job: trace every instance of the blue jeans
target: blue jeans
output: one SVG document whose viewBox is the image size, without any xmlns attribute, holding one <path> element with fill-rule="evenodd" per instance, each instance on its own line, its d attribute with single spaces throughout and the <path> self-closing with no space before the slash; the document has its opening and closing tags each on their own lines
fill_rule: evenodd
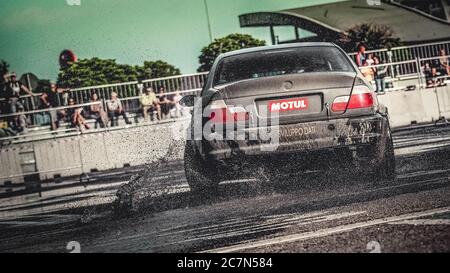
<svg viewBox="0 0 450 273">
<path fill-rule="evenodd" d="M 385 79 L 383 78 L 377 78 L 376 80 L 375 78 L 376 86 L 376 91 L 377 93 L 381 92 L 385 92 Z"/>
<path fill-rule="evenodd" d="M 18 112 L 18 108 L 23 108 L 23 106 L 19 98 L 14 97 L 9 99 L 10 111 L 10 113 L 16 113 Z"/>
</svg>

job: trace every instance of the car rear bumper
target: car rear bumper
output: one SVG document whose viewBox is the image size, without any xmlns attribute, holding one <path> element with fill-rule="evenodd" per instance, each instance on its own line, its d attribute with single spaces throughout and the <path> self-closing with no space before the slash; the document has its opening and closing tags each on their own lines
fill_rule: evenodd
<svg viewBox="0 0 450 273">
<path fill-rule="evenodd" d="M 316 152 L 324 152 L 342 148 L 349 150 L 357 150 L 362 148 L 360 147 L 375 148 L 381 146 L 386 139 L 386 132 L 389 127 L 387 118 L 377 113 L 376 115 L 367 117 L 351 118 L 328 120 L 267 127 L 255 129 L 245 129 L 245 139 L 241 140 L 203 140 L 200 151 L 203 157 L 208 160 L 228 161 L 238 158 L 239 160 L 257 156 L 269 157 L 286 154 L 294 154 Z M 250 141 L 249 136 L 254 135 L 255 130 L 262 130 L 270 133 L 261 138 L 258 136 L 256 140 L 254 136 Z M 270 135 L 270 140 L 266 137 Z"/>
</svg>

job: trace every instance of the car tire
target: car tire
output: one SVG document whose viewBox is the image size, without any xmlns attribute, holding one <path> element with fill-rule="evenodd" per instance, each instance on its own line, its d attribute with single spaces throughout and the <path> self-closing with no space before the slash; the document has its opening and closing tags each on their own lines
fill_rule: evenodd
<svg viewBox="0 0 450 273">
<path fill-rule="evenodd" d="M 396 163 L 394 149 L 393 140 L 390 128 L 387 128 L 386 140 L 384 144 L 384 152 L 379 163 L 374 171 L 374 174 L 378 180 L 387 181 L 394 181 L 396 177 Z M 383 147 L 379 147 L 380 150 Z"/>
<path fill-rule="evenodd" d="M 194 143 L 187 142 L 185 147 L 184 160 L 184 165 L 186 178 L 189 185 L 192 193 L 195 194 L 205 196 L 210 196 L 215 195 L 218 191 L 219 180 L 213 176 L 215 172 L 213 171 L 213 167 L 206 164 L 195 147 Z"/>
</svg>

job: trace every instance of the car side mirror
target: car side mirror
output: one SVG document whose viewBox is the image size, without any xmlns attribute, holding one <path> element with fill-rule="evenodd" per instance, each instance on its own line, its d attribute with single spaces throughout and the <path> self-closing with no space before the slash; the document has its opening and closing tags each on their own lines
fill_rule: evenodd
<svg viewBox="0 0 450 273">
<path fill-rule="evenodd" d="M 180 105 L 187 107 L 193 107 L 194 105 L 196 96 L 194 95 L 186 95 L 188 96 L 184 96 L 179 102 Z"/>
</svg>

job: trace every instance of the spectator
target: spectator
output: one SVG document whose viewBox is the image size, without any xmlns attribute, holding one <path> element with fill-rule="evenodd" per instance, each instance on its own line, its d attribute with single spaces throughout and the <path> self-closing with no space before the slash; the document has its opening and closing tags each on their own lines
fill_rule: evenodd
<svg viewBox="0 0 450 273">
<path fill-rule="evenodd" d="M 69 117 L 70 121 L 70 126 L 73 128 L 79 128 L 82 133 L 83 131 L 83 127 L 86 129 L 90 129 L 89 125 L 86 122 L 83 116 L 82 115 L 83 108 L 81 107 L 72 107 L 75 106 L 75 101 L 73 98 L 69 98 L 69 107 L 67 111 L 67 116 Z"/>
<path fill-rule="evenodd" d="M 424 65 L 423 69 L 423 73 L 425 77 L 426 86 L 432 85 L 433 81 L 432 78 L 432 69 L 429 62 L 426 62 Z"/>
<path fill-rule="evenodd" d="M 182 97 L 177 89 L 177 91 L 174 97 L 173 96 L 173 101 L 175 108 L 176 113 L 175 115 L 177 118 L 183 116 L 183 108 L 181 104 L 179 103 L 182 98 Z"/>
<path fill-rule="evenodd" d="M 95 119 L 95 128 L 98 128 L 98 124 L 99 124 L 101 128 L 107 127 L 106 126 L 108 117 L 103 107 L 103 105 L 99 99 L 97 93 L 92 93 L 90 102 L 95 104 L 90 105 L 90 118 Z"/>
<path fill-rule="evenodd" d="M 362 67 L 366 58 L 365 51 L 366 53 L 366 48 L 364 44 L 360 43 L 358 46 L 358 51 L 356 57 L 356 63 L 358 67 Z"/>
<path fill-rule="evenodd" d="M 431 72 L 429 77 L 427 80 L 427 88 L 437 87 L 442 85 L 443 83 L 443 79 L 438 79 L 439 75 L 438 71 L 436 67 L 432 67 L 434 68 L 431 68 Z"/>
<path fill-rule="evenodd" d="M 173 105 L 172 101 L 168 99 L 168 98 L 165 94 L 165 88 L 161 86 L 160 88 L 159 86 L 159 94 L 158 92 L 159 99 L 159 103 L 161 110 L 161 118 L 164 119 L 165 119 Z"/>
<path fill-rule="evenodd" d="M 48 113 L 50 117 L 51 127 L 52 130 L 56 130 L 59 126 L 59 121 L 65 116 L 65 112 L 63 110 L 57 111 L 52 109 L 60 106 L 58 95 L 61 93 L 68 91 L 70 89 L 66 89 L 58 88 L 56 84 L 55 83 L 51 83 L 50 88 L 45 90 L 41 96 L 40 98 L 44 109 L 49 109 Z"/>
<path fill-rule="evenodd" d="M 21 91 L 24 91 L 31 96 L 33 96 L 32 92 L 24 85 L 18 81 L 17 80 L 16 75 L 13 71 L 13 73 L 4 75 L 4 79 L 5 99 L 8 101 L 10 114 L 11 113 L 16 113 L 18 108 L 23 106 L 20 100 L 20 95 Z"/>
<path fill-rule="evenodd" d="M 378 56 L 376 56 L 372 59 L 374 60 L 374 65 L 376 65 L 377 67 L 374 68 L 374 75 L 376 86 L 376 92 L 382 94 L 385 92 L 385 79 L 388 67 L 387 66 L 377 66 L 383 64 L 382 63 L 382 62 Z"/>
<path fill-rule="evenodd" d="M 368 81 L 372 82 L 374 79 L 374 70 L 371 66 L 370 68 L 366 60 L 364 60 L 362 64 L 362 67 L 360 68 L 361 72 Z"/>
<path fill-rule="evenodd" d="M 5 119 L 0 118 L 0 138 L 11 137 L 17 135 L 17 134 L 14 130 L 9 127 L 9 122 Z M 4 142 L 0 140 L 0 145 L 1 147 L 4 143 Z M 3 113 L 0 109 L 0 115 L 4 114 Z"/>
<path fill-rule="evenodd" d="M 439 66 L 439 71 L 441 76 L 448 75 L 450 75 L 450 57 L 448 57 L 446 52 L 445 49 L 441 49 L 440 51 Z"/>
<path fill-rule="evenodd" d="M 10 125 L 11 129 L 18 133 L 27 133 L 27 119 L 24 113 L 24 107 L 21 105 L 19 105 L 17 109 L 17 114 L 12 120 Z"/>
<path fill-rule="evenodd" d="M 368 55 L 367 53 L 367 57 L 366 59 L 367 65 L 371 66 L 374 65 L 374 57 L 373 53 L 369 53 Z"/>
<path fill-rule="evenodd" d="M 150 87 L 146 89 L 145 93 L 140 95 L 140 101 L 145 121 L 148 121 L 148 112 L 150 112 L 152 116 L 151 117 L 153 121 L 153 117 L 152 113 L 156 111 L 157 113 L 157 119 L 160 120 L 161 118 L 161 110 L 158 99 L 157 98 L 155 93 L 154 92 L 152 87 Z"/>
<path fill-rule="evenodd" d="M 123 117 L 126 123 L 127 124 L 131 124 L 124 110 L 121 102 L 116 92 L 112 92 L 111 94 L 111 98 L 107 103 L 107 107 L 109 119 L 111 120 L 111 127 L 118 126 L 118 117 L 121 116 Z"/>
</svg>

